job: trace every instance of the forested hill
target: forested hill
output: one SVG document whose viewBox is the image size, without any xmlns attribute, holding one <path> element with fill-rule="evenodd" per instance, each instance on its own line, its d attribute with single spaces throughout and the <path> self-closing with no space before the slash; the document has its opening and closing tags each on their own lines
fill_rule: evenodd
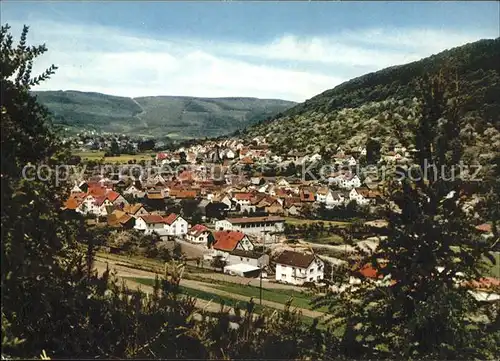
<svg viewBox="0 0 500 361">
<path fill-rule="evenodd" d="M 168 136 L 172 138 L 190 138 L 219 136 L 240 129 L 286 110 L 296 103 L 288 101 L 271 99 L 243 98 L 204 98 L 173 96 L 160 96 L 129 98 L 96 93 L 73 91 L 40 91 L 35 93 L 41 103 L 47 106 L 54 116 L 55 122 L 71 130 L 93 130 L 140 135 Z"/>
<path fill-rule="evenodd" d="M 248 130 L 248 136 L 265 135 L 270 143 L 283 151 L 296 150 L 304 151 L 323 150 L 339 145 L 355 146 L 364 144 L 369 136 L 377 138 L 385 145 L 396 142 L 391 124 L 398 122 L 406 123 L 418 117 L 415 82 L 422 74 L 435 72 L 447 63 L 448 68 L 457 69 L 461 89 L 467 98 L 466 128 L 474 138 L 469 145 L 472 153 L 481 152 L 494 146 L 500 146 L 499 122 L 500 112 L 500 38 L 488 40 L 482 40 L 459 47 L 407 64 L 388 68 L 353 79 L 320 94 L 286 111 L 280 116 L 264 121 Z"/>
</svg>

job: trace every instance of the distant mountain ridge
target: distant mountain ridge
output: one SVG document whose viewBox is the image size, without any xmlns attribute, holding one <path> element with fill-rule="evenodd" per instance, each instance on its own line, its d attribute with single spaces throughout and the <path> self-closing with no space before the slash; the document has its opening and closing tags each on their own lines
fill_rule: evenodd
<svg viewBox="0 0 500 361">
<path fill-rule="evenodd" d="M 33 92 L 38 98 L 53 114 L 55 123 L 75 131 L 82 130 L 96 130 L 104 132 L 152 136 L 168 136 L 172 138 L 189 138 L 212 137 L 231 133 L 275 115 L 293 106 L 295 102 L 276 99 L 263 99 L 243 97 L 211 98 L 180 96 L 156 96 L 131 98 L 115 96 L 92 92 L 70 91 L 39 91 Z"/>
<path fill-rule="evenodd" d="M 460 88 L 467 101 L 465 108 L 466 112 L 463 127 L 463 137 L 469 154 L 472 158 L 500 147 L 500 38 L 482 40 L 444 51 L 440 53 L 411 63 L 391 67 L 356 78 L 341 84 L 291 108 L 279 115 L 248 128 L 245 137 L 265 136 L 270 145 L 280 152 L 299 151 L 304 152 L 330 154 L 339 146 L 354 147 L 364 146 L 369 137 L 377 139 L 386 147 L 399 143 L 395 138 L 394 124 L 400 124 L 402 128 L 419 118 L 418 103 L 415 98 L 417 94 L 414 82 L 423 74 L 436 72 L 445 64 L 457 70 Z"/>
</svg>

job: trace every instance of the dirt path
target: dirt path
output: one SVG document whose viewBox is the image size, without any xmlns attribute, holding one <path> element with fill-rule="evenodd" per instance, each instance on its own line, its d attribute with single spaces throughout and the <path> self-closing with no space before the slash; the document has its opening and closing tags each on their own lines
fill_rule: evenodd
<svg viewBox="0 0 500 361">
<path fill-rule="evenodd" d="M 118 265 L 114 261 L 110 260 L 101 261 L 100 259 L 96 259 L 94 267 L 100 275 L 106 270 L 108 263 L 110 270 L 116 270 L 116 276 L 121 277 L 127 286 L 132 289 L 136 289 L 138 288 L 145 292 L 150 293 L 152 292 L 152 286 L 147 286 L 129 279 L 126 277 L 139 278 L 154 278 L 156 273 L 140 270 L 133 269 Z M 210 284 L 198 281 L 185 279 L 181 279 L 180 284 L 182 286 L 199 290 L 243 301 L 249 301 L 250 297 L 245 296 L 225 291 L 210 287 Z M 208 306 L 207 311 L 216 312 L 220 310 L 220 305 L 205 300 L 197 299 L 197 307 L 203 308 Z M 305 316 L 315 318 L 325 315 L 322 312 L 299 308 L 295 308 Z M 285 308 L 284 304 L 266 300 L 262 300 L 262 305 L 281 310 Z"/>
</svg>

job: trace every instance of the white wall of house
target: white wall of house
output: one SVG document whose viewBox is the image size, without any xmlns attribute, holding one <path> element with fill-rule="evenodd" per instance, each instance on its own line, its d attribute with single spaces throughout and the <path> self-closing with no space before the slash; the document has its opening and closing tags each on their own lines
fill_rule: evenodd
<svg viewBox="0 0 500 361">
<path fill-rule="evenodd" d="M 121 195 L 119 195 L 115 200 L 113 203 L 113 205 L 118 205 L 122 204 L 127 205 L 130 203 Z"/>
<path fill-rule="evenodd" d="M 217 231 L 222 230 L 233 230 L 233 226 L 229 221 L 225 220 L 217 220 L 215 223 L 215 228 Z"/>
<path fill-rule="evenodd" d="M 142 231 L 146 234 L 151 234 L 154 232 L 158 233 L 160 235 L 165 235 L 164 224 L 162 223 L 147 224 L 142 218 L 137 218 L 135 224 L 134 228 L 138 230 Z"/>
<path fill-rule="evenodd" d="M 275 277 L 276 281 L 289 283 L 296 285 L 301 285 L 307 282 L 317 282 L 321 281 L 324 277 L 324 262 L 318 259 L 310 264 L 307 269 L 300 268 L 289 265 L 279 264 L 276 265 L 276 272 Z"/>
<path fill-rule="evenodd" d="M 107 199 L 106 198 L 100 206 L 96 206 L 97 208 L 97 210 L 95 214 L 99 216 L 106 216 L 108 213 L 106 207 L 111 206 L 113 206 L 113 203 Z"/>
<path fill-rule="evenodd" d="M 237 244 L 236 249 L 238 249 L 248 251 L 252 251 L 254 248 L 254 246 L 247 236 L 246 236 Z"/>
<path fill-rule="evenodd" d="M 283 232 L 284 228 L 284 221 L 276 222 L 267 222 L 263 221 L 263 222 L 250 223 L 232 224 L 232 229 L 243 232 L 243 233 L 263 236 L 266 233 L 279 233 Z"/>
<path fill-rule="evenodd" d="M 133 185 L 131 185 L 123 192 L 124 194 L 131 195 L 134 197 L 138 198 L 142 198 L 145 194 L 145 192 L 140 190 L 136 187 Z"/>
<path fill-rule="evenodd" d="M 357 204 L 361 205 L 365 205 L 369 203 L 369 199 L 366 198 L 356 191 L 357 190 L 353 188 L 349 193 L 349 200 L 352 201 L 354 200 Z"/>
<path fill-rule="evenodd" d="M 137 216 L 136 221 L 134 227 L 134 228 L 138 230 L 145 231 L 149 228 L 148 227 L 146 223 L 142 218 L 138 217 Z"/>
<path fill-rule="evenodd" d="M 186 234 L 188 230 L 188 222 L 181 217 L 179 216 L 171 225 L 165 224 L 164 225 L 165 231 L 166 229 L 166 234 L 169 235 L 178 236 Z"/>
<path fill-rule="evenodd" d="M 239 264 L 247 264 L 252 266 L 257 267 L 267 266 L 269 263 L 269 256 L 265 254 L 260 256 L 259 258 L 255 258 L 236 255 L 230 254 L 229 253 L 226 259 L 228 265 Z"/>
<path fill-rule="evenodd" d="M 188 233 L 186 236 L 186 239 L 190 242 L 196 244 L 205 244 L 205 246 L 208 242 L 208 238 L 210 233 L 209 231 L 205 231 L 200 234 L 196 236 Z"/>
<path fill-rule="evenodd" d="M 80 205 L 76 210 L 76 211 L 85 215 L 88 214 L 97 214 L 98 212 L 98 208 L 96 204 L 95 203 L 95 198 L 91 195 L 87 195 L 84 199 Z"/>
<path fill-rule="evenodd" d="M 144 209 L 146 208 L 142 207 L 133 215 L 136 218 L 141 216 L 144 215 L 148 215 L 149 213 Z"/>
</svg>

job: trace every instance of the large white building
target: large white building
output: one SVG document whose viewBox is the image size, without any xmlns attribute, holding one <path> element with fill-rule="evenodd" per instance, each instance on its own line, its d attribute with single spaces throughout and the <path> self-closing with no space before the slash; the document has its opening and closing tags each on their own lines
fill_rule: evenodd
<svg viewBox="0 0 500 361">
<path fill-rule="evenodd" d="M 169 235 L 174 236 L 180 236 L 186 234 L 188 229 L 188 225 L 187 221 L 180 216 L 173 213 L 166 217 L 163 217 L 159 215 L 144 215 L 137 217 L 134 228 L 142 231 L 146 234 L 156 233 L 161 236 Z"/>
<path fill-rule="evenodd" d="M 220 220 L 215 222 L 215 228 L 218 230 L 229 230 L 240 231 L 250 235 L 263 236 L 270 233 L 282 233 L 284 229 L 285 218 L 274 216 L 267 216 L 265 217 L 253 217 L 231 218 Z"/>
<path fill-rule="evenodd" d="M 276 281 L 297 285 L 302 285 L 306 282 L 319 282 L 324 279 L 324 262 L 313 254 L 306 254 L 290 251 L 283 251 L 275 261 L 276 265 L 276 270 L 275 275 Z"/>
</svg>

